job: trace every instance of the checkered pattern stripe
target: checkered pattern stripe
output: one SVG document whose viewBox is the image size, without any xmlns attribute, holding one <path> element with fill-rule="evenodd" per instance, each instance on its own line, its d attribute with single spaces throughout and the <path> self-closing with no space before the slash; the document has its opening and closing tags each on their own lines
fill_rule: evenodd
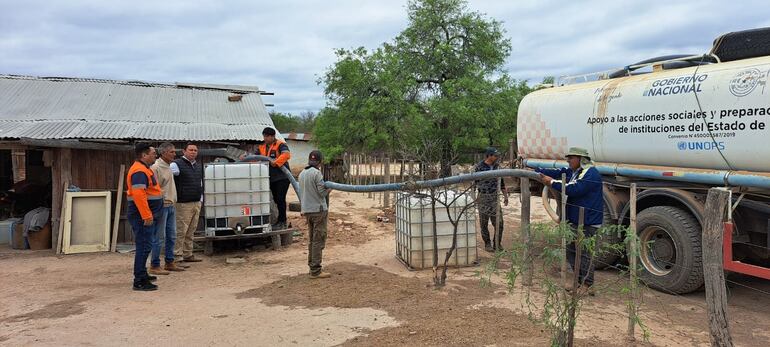
<svg viewBox="0 0 770 347">
<path fill-rule="evenodd" d="M 568 142 L 566 137 L 554 137 L 542 119 L 540 113 L 523 113 L 518 120 L 518 130 L 517 134 L 518 150 L 520 155 L 526 158 L 549 159 L 562 159 L 564 154 L 568 149 Z"/>
</svg>

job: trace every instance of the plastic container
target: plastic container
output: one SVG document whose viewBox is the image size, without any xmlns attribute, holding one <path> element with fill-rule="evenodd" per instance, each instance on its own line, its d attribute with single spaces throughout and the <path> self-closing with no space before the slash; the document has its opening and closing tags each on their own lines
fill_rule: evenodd
<svg viewBox="0 0 770 347">
<path fill-rule="evenodd" d="M 10 244 L 11 248 L 16 249 L 28 249 L 29 247 L 26 239 L 23 234 L 23 230 L 24 226 L 21 219 L 9 226 Z"/>
<path fill-rule="evenodd" d="M 266 163 L 243 162 L 245 163 L 211 163 L 206 166 L 204 172 L 204 202 L 206 225 L 206 236 L 223 236 L 247 233 L 256 233 L 269 231 L 270 225 L 270 205 L 271 199 L 269 183 L 269 170 Z"/>
<path fill-rule="evenodd" d="M 434 254 L 433 221 L 430 197 L 426 194 L 417 194 L 399 193 L 396 205 L 396 255 L 408 266 L 415 269 L 419 269 L 432 267 Z M 436 239 L 438 251 L 438 263 L 443 264 L 446 255 L 452 244 L 454 229 L 451 220 L 458 221 L 457 240 L 456 248 L 447 265 L 456 266 L 469 266 L 477 263 L 478 257 L 476 242 L 476 229 L 475 208 L 467 205 L 472 204 L 472 199 L 467 195 L 449 191 L 439 193 L 437 199 L 443 203 L 436 203 Z M 444 204 L 450 205 L 448 212 Z"/>
<path fill-rule="evenodd" d="M 0 221 L 0 244 L 6 244 L 10 245 L 10 242 L 13 228 L 12 227 L 19 219 L 8 219 L 6 220 Z"/>
</svg>

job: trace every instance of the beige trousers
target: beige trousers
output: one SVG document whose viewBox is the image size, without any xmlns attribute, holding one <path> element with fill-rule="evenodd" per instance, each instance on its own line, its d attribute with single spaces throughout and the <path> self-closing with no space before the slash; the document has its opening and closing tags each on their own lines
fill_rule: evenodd
<svg viewBox="0 0 770 347">
<path fill-rule="evenodd" d="M 189 202 L 185 203 L 178 203 L 175 205 L 176 209 L 176 216 L 177 238 L 174 249 L 174 253 L 176 261 L 180 261 L 193 255 L 193 237 L 198 225 L 199 216 L 201 209 L 201 202 Z"/>
</svg>

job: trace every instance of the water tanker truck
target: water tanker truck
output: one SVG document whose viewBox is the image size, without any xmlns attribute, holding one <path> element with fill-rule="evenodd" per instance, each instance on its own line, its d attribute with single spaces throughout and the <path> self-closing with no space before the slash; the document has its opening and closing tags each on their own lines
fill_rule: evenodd
<svg viewBox="0 0 770 347">
<path fill-rule="evenodd" d="M 517 124 L 518 153 L 529 168 L 554 168 L 567 166 L 563 157 L 570 146 L 587 148 L 604 181 L 605 224 L 629 224 L 629 187 L 635 182 L 639 190 L 637 201 L 637 232 L 642 246 L 639 257 L 643 281 L 652 287 L 669 293 L 685 293 L 697 290 L 703 286 L 701 227 L 704 220 L 704 205 L 709 188 L 724 187 L 733 193 L 730 215 L 735 229 L 725 235 L 725 270 L 770 279 L 770 110 L 770 28 L 728 33 L 716 39 L 710 52 L 702 55 L 679 55 L 654 58 L 618 69 L 593 74 L 565 77 L 526 96 L 520 103 Z M 617 256 L 611 255 L 602 259 L 601 265 L 615 264 Z M 620 238 L 605 241 L 620 242 Z"/>
</svg>

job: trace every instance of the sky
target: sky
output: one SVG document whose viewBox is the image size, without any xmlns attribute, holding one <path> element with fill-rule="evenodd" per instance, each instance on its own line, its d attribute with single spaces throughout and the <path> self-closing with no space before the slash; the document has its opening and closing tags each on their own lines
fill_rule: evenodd
<svg viewBox="0 0 770 347">
<path fill-rule="evenodd" d="M 0 74 L 79 77 L 160 82 L 189 82 L 256 86 L 275 95 L 264 97 L 265 103 L 275 104 L 270 110 L 298 114 L 305 111 L 316 112 L 327 104 L 318 78 L 335 62 L 335 48 L 375 47 L 393 39 L 407 24 L 405 0 L 266 1 L 258 0 L 229 1 L 155 0 L 108 1 L 102 0 L 0 0 Z M 503 68 L 514 78 L 535 84 L 544 77 L 589 73 L 623 66 L 652 57 L 671 54 L 698 54 L 708 52 L 715 37 L 726 32 L 770 26 L 770 12 L 765 1 L 717 1 L 705 0 L 683 1 L 534 1 L 470 0 L 467 7 L 502 22 L 514 50 Z"/>
</svg>

